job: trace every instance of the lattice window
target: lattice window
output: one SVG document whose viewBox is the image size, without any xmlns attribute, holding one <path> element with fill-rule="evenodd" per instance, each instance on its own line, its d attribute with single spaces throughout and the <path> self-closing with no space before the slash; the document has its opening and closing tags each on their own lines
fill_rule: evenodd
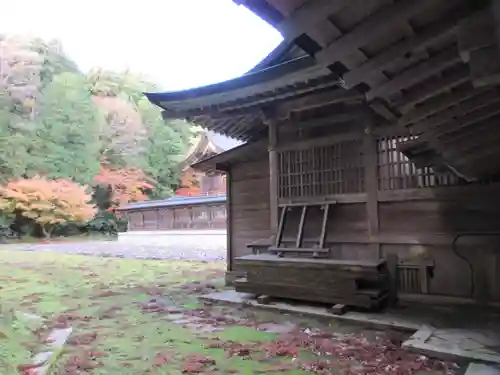
<svg viewBox="0 0 500 375">
<path fill-rule="evenodd" d="M 279 198 L 298 198 L 321 197 L 339 194 L 358 193 L 364 191 L 364 172 L 360 140 L 338 142 L 332 145 L 315 147 L 306 149 L 288 150 L 279 152 Z"/>
<path fill-rule="evenodd" d="M 420 188 L 438 186 L 443 186 L 458 185 L 460 182 L 458 177 L 451 173 L 436 174 L 431 167 L 418 168 L 403 154 L 397 150 L 398 144 L 417 138 L 417 136 L 393 136 L 395 137 L 382 138 L 378 140 L 378 176 L 379 190 L 390 190 Z"/>
</svg>

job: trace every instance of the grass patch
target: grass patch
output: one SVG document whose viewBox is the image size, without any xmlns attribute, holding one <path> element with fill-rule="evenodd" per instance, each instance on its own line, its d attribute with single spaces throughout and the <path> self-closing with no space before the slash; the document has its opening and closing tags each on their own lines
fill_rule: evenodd
<svg viewBox="0 0 500 375">
<path fill-rule="evenodd" d="M 0 309 L 0 368 L 9 374 L 18 374 L 18 365 L 28 363 L 35 352 L 43 348 L 44 344 L 40 342 L 38 333 L 43 332 L 43 322 L 40 320 L 31 319 L 10 309 L 6 309 L 3 305 Z"/>
<path fill-rule="evenodd" d="M 325 341 L 313 342 L 310 337 L 301 333 L 304 327 L 323 332 L 361 332 L 360 328 L 331 326 L 309 319 L 288 316 L 275 312 L 255 310 L 240 306 L 219 306 L 201 303 L 198 299 L 200 295 L 223 287 L 225 263 L 221 262 L 158 261 L 122 259 L 4 250 L 0 250 L 0 300 L 6 309 L 15 309 L 42 316 L 50 329 L 72 326 L 73 333 L 57 361 L 51 368 L 50 375 L 74 375 L 79 374 L 106 375 L 149 374 L 153 375 L 209 373 L 214 374 L 275 374 L 302 375 L 322 369 L 332 372 L 332 363 L 319 367 L 313 363 L 335 359 L 329 351 L 346 349 L 346 345 L 324 349 Z M 0 344 L 8 345 L 8 349 L 0 348 L 0 374 L 15 374 L 17 365 L 29 362 L 33 349 L 43 346 L 39 336 L 32 336 L 34 327 L 11 327 Z M 262 323 L 278 322 L 292 321 L 298 331 L 290 338 L 282 334 L 262 332 L 259 328 Z M 383 357 L 388 349 L 373 354 L 375 366 L 385 366 L 393 360 Z M 360 357 L 367 351 L 366 342 L 360 339 Z"/>
</svg>

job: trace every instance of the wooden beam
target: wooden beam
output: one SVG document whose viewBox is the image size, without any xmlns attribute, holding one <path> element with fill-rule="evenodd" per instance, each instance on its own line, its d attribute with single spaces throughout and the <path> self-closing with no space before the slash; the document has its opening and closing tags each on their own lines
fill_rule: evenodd
<svg viewBox="0 0 500 375">
<path fill-rule="evenodd" d="M 387 301 L 389 307 L 393 307 L 396 305 L 398 298 L 398 287 L 397 289 L 398 281 L 398 274 L 397 269 L 398 259 L 398 255 L 394 253 L 386 254 L 386 263 L 389 275 L 389 284 L 388 303 Z"/>
<path fill-rule="evenodd" d="M 458 102 L 462 101 L 477 95 L 478 90 L 474 90 L 470 84 L 467 84 L 455 91 L 448 93 L 442 95 L 431 102 L 425 103 L 417 108 L 413 109 L 401 117 L 398 121 L 398 125 L 405 126 L 412 123 L 437 113 L 453 105 Z"/>
<path fill-rule="evenodd" d="M 212 126 L 215 128 L 223 128 L 226 121 L 238 121 L 242 118 L 258 115 L 261 113 L 262 104 L 274 102 L 276 107 L 276 116 L 280 118 L 288 118 L 290 111 L 306 110 L 328 105 L 344 102 L 349 103 L 363 100 L 364 96 L 360 93 L 352 90 L 344 90 L 338 87 L 337 81 L 334 81 L 308 88 L 307 91 L 297 90 L 288 93 L 275 96 L 267 99 L 256 100 L 246 104 L 229 106 L 225 105 L 216 107 L 192 109 L 184 111 L 162 111 L 163 119 L 192 118 L 196 120 L 198 118 L 202 121 L 208 119 L 215 120 L 219 123 Z"/>
<path fill-rule="evenodd" d="M 416 132 L 422 132 L 431 129 L 433 129 L 446 122 L 451 120 L 456 117 L 465 115 L 470 112 L 496 102 L 500 101 L 500 90 L 496 89 L 494 90 L 482 91 L 477 95 L 461 103 L 447 109 L 430 118 L 412 124 L 411 128 Z"/>
<path fill-rule="evenodd" d="M 497 174 L 499 170 L 497 166 L 500 154 L 500 151 L 497 146 L 499 139 L 498 135 L 494 137 L 488 138 L 486 142 L 479 144 L 459 155 L 457 155 L 453 161 L 453 166 L 460 168 L 467 168 L 471 171 L 474 177 L 480 177 L 485 174 L 492 175 Z"/>
<path fill-rule="evenodd" d="M 470 52 L 470 59 L 469 63 L 471 74 L 471 79 L 475 87 L 480 87 L 496 85 L 500 84 L 500 50 L 499 46 L 495 44 L 495 45 Z"/>
<path fill-rule="evenodd" d="M 233 217 L 232 212 L 232 201 L 233 197 L 232 190 L 232 175 L 230 170 L 226 172 L 226 204 L 225 202 L 226 210 L 226 225 L 227 255 L 227 271 L 233 271 L 233 249 L 232 245 L 233 243 L 232 239 L 233 239 L 232 221 Z"/>
<path fill-rule="evenodd" d="M 234 136 L 240 136 L 244 134 L 250 130 L 251 129 L 255 129 L 257 123 L 261 121 L 261 116 L 258 114 L 253 114 L 255 115 L 245 117 L 239 121 L 235 122 L 229 130 L 232 134 Z M 264 127 L 264 124 L 262 124 L 262 127 Z"/>
<path fill-rule="evenodd" d="M 216 107 L 216 110 L 232 112 L 235 111 L 244 113 L 245 110 L 254 110 L 270 103 L 282 102 L 293 99 L 300 96 L 304 96 L 321 90 L 336 89 L 339 85 L 339 81 L 332 75 L 322 77 L 322 82 L 311 85 L 307 84 L 301 85 L 292 89 L 288 90 L 284 86 L 281 93 L 276 93 L 280 89 L 270 92 L 266 92 L 262 95 L 249 96 L 239 102 L 224 103 Z"/>
<path fill-rule="evenodd" d="M 460 134 L 460 136 L 446 141 L 447 146 L 446 155 L 449 156 L 458 155 L 462 153 L 466 153 L 470 150 L 481 146 L 487 141 L 491 141 L 500 138 L 500 134 L 498 130 L 497 122 L 500 117 L 498 115 L 490 119 L 487 119 L 479 123 L 474 124 L 474 129 L 464 134 Z"/>
<path fill-rule="evenodd" d="M 307 31 L 317 23 L 328 16 L 337 12 L 350 3 L 350 0 L 313 0 L 306 3 L 292 13 L 290 17 L 286 19 L 276 27 L 287 41 L 292 41 L 299 36 Z"/>
<path fill-rule="evenodd" d="M 363 139 L 363 157 L 365 189 L 367 195 L 366 208 L 368 232 L 369 238 L 372 238 L 378 235 L 379 229 L 378 200 L 377 198 L 378 184 L 377 140 L 372 133 L 373 124 L 372 123 L 372 119 L 369 118 Z M 377 254 L 377 258 L 380 258 L 380 244 L 372 244 L 370 249 Z"/>
<path fill-rule="evenodd" d="M 500 128 L 497 125 L 500 118 L 500 114 L 496 114 L 491 117 L 486 118 L 474 123 L 475 125 L 461 131 L 454 137 L 448 137 L 442 140 L 442 144 L 446 146 L 454 152 L 459 152 L 461 148 L 474 147 L 474 140 L 482 140 L 485 136 L 484 131 L 488 132 L 489 138 L 494 138 Z"/>
<path fill-rule="evenodd" d="M 399 115 L 395 114 L 392 109 L 389 108 L 386 104 L 386 103 L 381 100 L 375 100 L 369 104 L 369 106 L 373 111 L 381 116 L 387 120 L 391 122 L 395 121 L 398 119 Z"/>
<path fill-rule="evenodd" d="M 462 65 L 454 71 L 443 77 L 435 79 L 422 86 L 410 90 L 402 96 L 402 98 L 392 103 L 401 110 L 402 113 L 406 113 L 416 104 L 424 101 L 449 90 L 462 84 L 469 80 L 469 71 L 467 65 Z"/>
<path fill-rule="evenodd" d="M 461 60 L 455 46 L 454 46 L 441 52 L 427 60 L 420 63 L 415 66 L 404 71 L 400 74 L 394 77 L 389 81 L 367 92 L 366 96 L 369 101 L 377 97 L 386 98 L 400 91 L 416 84 L 460 62 Z"/>
<path fill-rule="evenodd" d="M 328 18 L 324 18 L 313 27 L 308 30 L 307 35 L 320 45 L 323 48 L 327 47 L 332 41 L 341 37 L 343 32 Z M 349 69 L 353 69 L 368 60 L 368 58 L 362 50 L 356 50 L 343 60 L 343 64 Z M 372 73 L 367 79 L 367 84 L 374 86 L 388 79 L 383 73 Z"/>
<path fill-rule="evenodd" d="M 344 141 L 353 140 L 360 140 L 363 136 L 363 131 L 356 131 L 358 132 L 342 133 L 320 137 L 311 138 L 295 142 L 286 143 L 285 145 L 279 145 L 278 150 L 281 151 L 291 150 L 306 149 L 312 147 L 318 147 L 325 146 Z"/>
<path fill-rule="evenodd" d="M 433 138 L 441 139 L 446 143 L 445 137 L 449 136 L 449 134 L 455 133 L 466 127 L 474 124 L 480 121 L 487 119 L 500 113 L 500 106 L 495 103 L 492 103 L 480 109 L 467 114 L 468 115 L 463 116 L 448 122 L 438 127 L 434 130 L 432 134 Z"/>
<path fill-rule="evenodd" d="M 334 41 L 325 49 L 317 53 L 315 57 L 320 64 L 327 67 L 337 61 L 341 61 L 343 58 L 352 53 L 357 49 L 362 47 L 379 38 L 399 24 L 404 23 L 413 16 L 420 13 L 436 4 L 436 0 L 421 0 L 417 1 L 411 0 L 403 0 L 391 5 L 386 6 L 376 12 L 360 25 L 351 32 Z"/>
<path fill-rule="evenodd" d="M 360 101 L 364 99 L 364 96 L 359 92 L 352 90 L 347 91 L 337 87 L 335 89 L 316 93 L 302 97 L 291 99 L 293 100 L 284 101 L 276 107 L 276 113 L 279 118 L 288 118 L 291 112 L 295 112 L 313 109 L 338 103 L 347 103 Z"/>
<path fill-rule="evenodd" d="M 366 193 L 354 193 L 352 194 L 343 194 L 324 196 L 324 201 L 327 202 L 338 204 L 366 203 Z M 293 205 L 301 205 L 310 203 L 313 204 L 317 204 L 318 199 L 314 197 L 310 198 L 304 198 L 299 201 L 285 198 L 281 198 L 279 201 L 279 206 L 281 207 Z"/>
<path fill-rule="evenodd" d="M 470 52 L 496 44 L 494 18 L 490 7 L 486 7 L 476 12 L 475 12 L 468 17 L 462 20 L 458 24 L 458 30 L 457 37 L 460 53 L 463 61 L 468 62 L 470 59 Z"/>
<path fill-rule="evenodd" d="M 426 29 L 421 33 L 411 38 L 402 40 L 383 52 L 367 61 L 366 63 L 348 72 L 342 77 L 344 87 L 351 88 L 364 81 L 376 71 L 382 71 L 393 67 L 406 57 L 405 55 L 410 52 L 414 53 L 423 51 L 429 46 L 439 41 L 450 37 L 455 34 L 457 29 L 455 21 L 451 22 L 445 23 L 440 22 Z"/>
<path fill-rule="evenodd" d="M 358 120 L 366 116 L 361 111 L 363 108 L 359 106 L 353 106 L 353 108 L 341 113 L 336 113 L 328 116 L 304 120 L 303 120 L 298 116 L 293 116 L 294 120 L 299 123 L 302 128 L 311 128 L 324 126 L 353 121 L 354 120 Z"/>
<path fill-rule="evenodd" d="M 265 116 L 264 120 L 267 124 L 269 129 L 269 170 L 270 192 L 270 227 L 271 233 L 277 233 L 278 227 L 278 201 L 279 193 L 278 195 L 279 183 L 279 165 L 278 154 L 276 150 L 278 143 L 278 126 L 277 122 L 273 117 Z"/>
</svg>

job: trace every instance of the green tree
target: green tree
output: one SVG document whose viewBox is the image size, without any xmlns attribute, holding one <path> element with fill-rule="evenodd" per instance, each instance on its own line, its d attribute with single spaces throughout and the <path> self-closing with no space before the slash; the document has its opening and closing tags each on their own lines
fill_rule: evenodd
<svg viewBox="0 0 500 375">
<path fill-rule="evenodd" d="M 99 172 L 99 132 L 103 119 L 92 100 L 86 79 L 78 74 L 70 73 L 64 73 L 55 77 L 43 92 L 40 99 L 40 107 L 39 119 L 31 150 L 31 176 L 35 172 L 53 178 L 70 178 L 81 183 L 91 183 L 94 177 Z"/>
<path fill-rule="evenodd" d="M 16 114 L 11 112 L 10 109 L 12 104 L 10 96 L 4 91 L 0 90 L 0 181 L 1 184 L 13 178 L 20 177 L 26 173 L 27 166 L 29 162 L 29 156 L 28 151 L 30 133 L 33 129 L 33 124 Z"/>
<path fill-rule="evenodd" d="M 127 70 L 118 73 L 97 68 L 90 71 L 87 77 L 90 84 L 92 93 L 96 96 L 115 97 L 119 96 L 137 106 L 139 102 L 143 97 L 143 93 L 149 91 L 153 91 L 157 90 L 156 85 L 148 81 L 141 76 L 133 73 Z"/>
<path fill-rule="evenodd" d="M 144 96 L 138 103 L 138 109 L 148 130 L 147 169 L 148 174 L 157 182 L 153 191 L 153 198 L 162 198 L 172 194 L 172 186 L 177 185 L 180 177 L 178 165 L 184 156 L 188 147 L 189 131 L 189 125 L 184 123 L 185 126 L 177 130 L 174 123 L 170 122 L 164 122 L 157 107 L 153 106 Z"/>
</svg>

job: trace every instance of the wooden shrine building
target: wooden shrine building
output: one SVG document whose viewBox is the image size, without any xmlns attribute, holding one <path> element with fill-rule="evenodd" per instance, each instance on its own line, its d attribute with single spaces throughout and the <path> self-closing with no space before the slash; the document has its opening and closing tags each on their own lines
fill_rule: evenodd
<svg viewBox="0 0 500 375">
<path fill-rule="evenodd" d="M 201 196 L 177 196 L 162 200 L 156 200 L 130 203 L 117 209 L 118 212 L 127 217 L 128 223 L 128 231 L 155 231 L 211 229 L 226 229 L 226 195 L 221 195 Z"/>
<path fill-rule="evenodd" d="M 228 150 L 241 144 L 241 142 L 210 131 L 203 131 L 195 136 L 185 157 L 179 164 L 179 169 L 181 170 L 180 187 L 175 191 L 175 195 L 192 196 L 225 194 L 225 175 L 217 174 L 210 174 L 191 168 L 191 165 L 201 160 Z"/>
<path fill-rule="evenodd" d="M 151 101 L 164 109 L 165 118 L 187 118 L 211 130 L 248 143 L 197 163 L 195 169 L 227 173 L 228 235 L 228 278 L 234 281 L 237 290 L 258 294 L 374 308 L 394 299 L 500 303 L 500 93 L 500 1 L 434 0 L 242 0 L 238 1 L 277 28 L 285 39 L 282 45 L 252 71 L 237 79 L 182 92 L 146 94 Z"/>
<path fill-rule="evenodd" d="M 181 187 L 175 191 L 176 196 L 167 199 L 135 202 L 120 207 L 116 210 L 128 219 L 128 231 L 161 231 L 186 230 L 226 229 L 226 178 L 225 174 L 194 170 L 190 165 L 199 161 L 213 156 L 238 146 L 242 142 L 208 131 L 202 131 L 194 138 L 185 158 L 178 164 L 181 171 Z"/>
</svg>

